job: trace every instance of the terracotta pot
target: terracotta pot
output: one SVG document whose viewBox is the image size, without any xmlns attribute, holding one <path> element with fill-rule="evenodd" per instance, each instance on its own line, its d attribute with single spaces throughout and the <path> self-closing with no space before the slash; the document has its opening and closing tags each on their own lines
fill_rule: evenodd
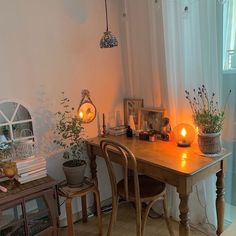
<svg viewBox="0 0 236 236">
<path fill-rule="evenodd" d="M 220 152 L 222 147 L 221 142 L 221 140 L 220 133 L 210 133 L 208 134 L 198 134 L 198 142 L 200 151 L 205 154 L 215 154 Z"/>
<path fill-rule="evenodd" d="M 63 163 L 63 170 L 66 177 L 67 182 L 68 186 L 72 187 L 76 187 L 80 186 L 83 181 L 86 167 L 86 162 L 84 161 L 82 161 L 81 165 L 73 166 L 73 161 L 71 160 Z"/>
</svg>

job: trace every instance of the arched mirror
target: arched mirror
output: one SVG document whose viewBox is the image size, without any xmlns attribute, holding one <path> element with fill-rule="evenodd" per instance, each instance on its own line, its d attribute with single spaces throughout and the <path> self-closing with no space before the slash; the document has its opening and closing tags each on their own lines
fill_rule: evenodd
<svg viewBox="0 0 236 236">
<path fill-rule="evenodd" d="M 90 97 L 90 94 L 88 90 L 83 90 L 82 93 L 82 98 L 79 107 L 77 111 L 77 114 L 80 119 L 82 119 L 82 123 L 89 123 L 93 121 L 95 119 L 96 115 L 96 108 L 92 101 Z"/>
<path fill-rule="evenodd" d="M 5 145 L 12 142 L 17 143 L 17 154 L 21 156 L 21 157 L 25 157 L 29 156 L 33 154 L 34 143 L 34 139 L 33 124 L 31 115 L 27 108 L 23 105 L 17 102 L 13 101 L 2 101 L 0 104 L 0 145 L 3 150 Z"/>
</svg>

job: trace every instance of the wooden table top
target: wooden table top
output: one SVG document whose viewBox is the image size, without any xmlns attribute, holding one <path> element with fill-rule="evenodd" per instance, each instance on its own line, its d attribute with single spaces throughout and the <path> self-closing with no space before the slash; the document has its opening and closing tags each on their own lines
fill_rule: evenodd
<svg viewBox="0 0 236 236">
<path fill-rule="evenodd" d="M 219 161 L 230 155 L 228 151 L 224 149 L 218 155 L 214 157 L 207 156 L 202 154 L 199 149 L 197 144 L 194 144 L 190 147 L 178 147 L 175 142 L 171 141 L 167 142 L 159 140 L 152 142 L 140 140 L 136 137 L 128 138 L 124 135 L 120 136 L 107 136 L 105 137 L 121 143 L 129 148 L 133 152 L 139 163 L 145 162 L 150 165 L 169 170 L 172 172 L 177 172 L 178 174 L 191 176 L 204 169 L 209 167 Z M 104 138 L 100 137 L 96 137 L 87 140 L 88 144 L 95 147 L 99 147 L 100 140 Z"/>
<path fill-rule="evenodd" d="M 5 193 L 6 192 L 0 192 L 0 205 L 17 199 L 22 197 L 30 195 L 30 194 L 42 191 L 44 189 L 46 189 L 56 185 L 57 183 L 57 181 L 53 179 L 49 176 L 48 176 L 23 184 L 21 184 L 15 180 L 15 186 L 13 189 L 9 190 Z M 9 181 L 8 179 L 7 181 L 1 182 L 1 185 L 6 187 L 8 185 Z"/>
</svg>

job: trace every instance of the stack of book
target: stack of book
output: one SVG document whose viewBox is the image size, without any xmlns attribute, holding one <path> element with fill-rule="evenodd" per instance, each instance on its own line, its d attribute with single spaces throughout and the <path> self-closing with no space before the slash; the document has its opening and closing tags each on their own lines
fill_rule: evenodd
<svg viewBox="0 0 236 236">
<path fill-rule="evenodd" d="M 31 181 L 44 177 L 47 175 L 46 165 L 46 161 L 44 157 L 40 157 L 32 156 L 33 157 L 29 157 L 26 159 L 20 159 L 15 161 L 16 163 L 17 171 L 17 175 L 15 178 L 16 180 L 22 184 Z"/>
<path fill-rule="evenodd" d="M 117 136 L 118 135 L 122 135 L 126 133 L 126 127 L 124 126 L 119 126 L 115 127 L 109 128 L 109 134 L 112 135 Z"/>
</svg>

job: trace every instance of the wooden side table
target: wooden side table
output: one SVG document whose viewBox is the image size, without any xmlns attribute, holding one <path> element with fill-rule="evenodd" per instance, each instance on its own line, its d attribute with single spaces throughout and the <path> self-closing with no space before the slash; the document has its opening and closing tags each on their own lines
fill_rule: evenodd
<svg viewBox="0 0 236 236">
<path fill-rule="evenodd" d="M 54 236 L 58 235 L 57 228 L 58 219 L 56 187 L 57 181 L 48 176 L 23 184 L 21 184 L 15 181 L 15 187 L 7 192 L 0 192 L 0 235 L 25 236 L 33 235 L 48 236 Z M 5 181 L 0 184 L 7 187 L 8 181 Z"/>
<path fill-rule="evenodd" d="M 101 213 L 100 196 L 99 191 L 95 183 L 87 178 L 85 178 L 85 179 L 81 186 L 79 187 L 72 188 L 67 185 L 65 181 L 59 184 L 58 187 L 58 194 L 63 197 L 65 197 L 65 202 L 67 219 L 68 227 L 68 235 L 73 236 L 75 236 L 73 222 L 72 211 L 72 207 L 71 203 L 73 198 L 77 197 L 81 197 L 82 209 L 82 220 L 85 224 L 87 221 L 87 211 L 86 194 L 90 192 L 93 192 L 96 200 L 97 214 L 98 219 L 99 235 L 102 235 L 102 220 Z"/>
</svg>

